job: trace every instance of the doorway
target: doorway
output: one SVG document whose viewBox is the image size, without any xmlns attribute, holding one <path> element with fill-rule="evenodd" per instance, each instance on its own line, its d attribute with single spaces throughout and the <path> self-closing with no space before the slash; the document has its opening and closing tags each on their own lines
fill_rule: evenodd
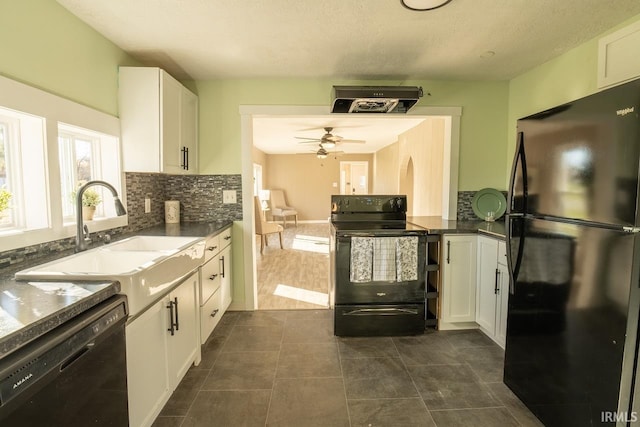
<svg viewBox="0 0 640 427">
<path fill-rule="evenodd" d="M 369 178 L 369 171 L 368 162 L 364 161 L 340 161 L 340 194 L 345 195 L 364 195 L 369 194 L 368 184 Z"/>
<path fill-rule="evenodd" d="M 445 144 L 442 159 L 442 217 L 446 219 L 455 219 L 457 207 L 459 143 L 462 107 L 415 107 L 406 116 L 430 118 L 435 117 L 444 121 L 444 138 Z M 243 200 L 251 200 L 253 188 L 252 163 L 252 150 L 254 143 L 253 123 L 254 118 L 265 117 L 295 117 L 324 116 L 330 119 L 336 117 L 329 114 L 329 109 L 325 106 L 274 106 L 240 105 L 241 124 L 242 176 Z M 235 267 L 239 273 L 236 277 L 244 277 L 244 283 L 237 283 L 234 292 L 233 310 L 255 310 L 257 306 L 257 291 L 256 274 L 254 212 L 253 203 L 244 203 L 243 204 L 243 244 L 238 250 L 237 263 Z M 381 117 L 380 120 L 394 120 L 394 117 Z M 372 169 L 377 170 L 375 161 Z"/>
</svg>

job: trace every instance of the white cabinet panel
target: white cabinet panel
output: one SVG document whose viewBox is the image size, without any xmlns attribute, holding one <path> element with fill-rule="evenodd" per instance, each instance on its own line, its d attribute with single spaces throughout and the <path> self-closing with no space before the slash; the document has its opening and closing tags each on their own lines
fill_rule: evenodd
<svg viewBox="0 0 640 427">
<path fill-rule="evenodd" d="M 476 310 L 476 235 L 447 235 L 443 236 L 442 277 L 441 321 L 446 323 L 467 322 L 474 322 Z"/>
<path fill-rule="evenodd" d="M 144 427 L 151 425 L 193 362 L 199 361 L 200 348 L 198 339 L 196 294 L 199 274 L 195 273 L 184 282 L 161 300 L 132 321 L 126 327 L 128 390 L 130 425 Z M 172 323 L 174 331 L 171 335 Z"/>
<path fill-rule="evenodd" d="M 221 298 L 223 311 L 226 311 L 232 301 L 232 269 L 231 265 L 232 255 L 232 248 L 230 244 L 221 252 L 219 262 L 220 262 L 221 290 L 222 291 Z"/>
<path fill-rule="evenodd" d="M 478 237 L 477 268 L 478 275 L 477 280 L 476 311 L 476 321 L 483 330 L 494 333 L 496 322 L 496 298 L 498 274 L 497 265 L 497 260 L 498 244 L 497 240 L 481 236 Z"/>
<path fill-rule="evenodd" d="M 483 236 L 478 236 L 478 252 L 477 256 L 478 262 L 477 291 L 476 321 L 484 333 L 504 348 L 506 340 L 506 330 L 509 278 L 506 263 L 506 247 L 505 242 Z"/>
<path fill-rule="evenodd" d="M 614 85 L 640 76 L 640 22 L 636 22 L 599 40 L 598 67 L 598 87 L 601 88 Z"/>
<path fill-rule="evenodd" d="M 175 332 L 167 338 L 168 360 L 168 369 L 170 385 L 172 389 L 176 388 L 196 358 L 196 355 L 199 349 L 199 343 L 197 331 L 197 322 L 199 321 L 196 291 L 198 287 L 199 277 L 197 272 L 189 277 L 185 282 L 169 294 L 169 301 L 174 303 Z"/>
<path fill-rule="evenodd" d="M 168 318 L 166 306 L 169 298 L 164 298 L 126 326 L 127 376 L 130 426 L 150 426 L 170 396 L 171 392 L 167 370 L 166 333 Z"/>
</svg>

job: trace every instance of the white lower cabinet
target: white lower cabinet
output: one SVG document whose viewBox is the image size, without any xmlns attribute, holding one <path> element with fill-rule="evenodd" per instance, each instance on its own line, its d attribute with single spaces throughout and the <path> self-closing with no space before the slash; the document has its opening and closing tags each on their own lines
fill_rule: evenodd
<svg viewBox="0 0 640 427">
<path fill-rule="evenodd" d="M 151 426 L 172 393 L 184 376 L 193 362 L 199 363 L 200 348 L 197 335 L 198 309 L 196 294 L 198 288 L 199 274 L 195 273 L 174 290 L 127 325 L 126 330 L 127 371 L 130 426 L 139 427 Z"/>
<path fill-rule="evenodd" d="M 232 229 L 228 228 L 215 235 L 208 237 L 205 245 L 206 249 L 205 261 L 200 268 L 200 289 L 199 293 L 200 319 L 200 343 L 204 344 L 232 302 L 232 294 L 233 290 L 232 281 Z"/>
<path fill-rule="evenodd" d="M 476 321 L 483 332 L 497 343 L 504 348 L 506 339 L 506 331 L 507 309 L 509 290 L 509 281 L 506 263 L 506 247 L 504 242 L 499 240 L 478 235 L 477 266 L 477 288 L 476 311 Z"/>
<path fill-rule="evenodd" d="M 229 244 L 220 254 L 219 260 L 220 266 L 221 288 L 221 302 L 223 311 L 226 311 L 232 301 L 232 283 L 231 279 L 232 263 L 232 248 Z"/>
<path fill-rule="evenodd" d="M 443 235 L 441 262 L 442 284 L 440 306 L 440 317 L 438 323 L 438 329 L 451 329 L 475 327 L 476 313 L 476 247 L 477 235 Z"/>
</svg>

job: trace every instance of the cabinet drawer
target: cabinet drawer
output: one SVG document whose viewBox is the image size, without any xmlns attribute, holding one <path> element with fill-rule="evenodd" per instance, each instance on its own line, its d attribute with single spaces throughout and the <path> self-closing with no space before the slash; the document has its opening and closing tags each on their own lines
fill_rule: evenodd
<svg viewBox="0 0 640 427">
<path fill-rule="evenodd" d="M 219 238 L 220 235 L 216 235 L 206 239 L 205 248 L 205 262 L 208 261 L 218 254 L 221 249 Z"/>
<path fill-rule="evenodd" d="M 504 265 L 505 266 L 507 265 L 506 244 L 504 241 L 499 241 L 498 244 L 498 264 Z"/>
<path fill-rule="evenodd" d="M 202 265 L 200 271 L 201 273 L 199 291 L 199 305 L 205 304 L 213 294 L 214 292 L 218 290 L 221 284 L 220 263 L 217 257 L 209 261 Z"/>
<path fill-rule="evenodd" d="M 218 289 L 200 309 L 201 333 L 201 344 L 204 344 L 205 342 L 219 322 L 223 314 L 221 307 L 222 302 L 221 299 L 221 293 Z"/>
<path fill-rule="evenodd" d="M 232 228 L 230 227 L 223 231 L 218 235 L 219 237 L 219 243 L 221 248 L 223 248 L 231 244 L 232 238 Z"/>
</svg>

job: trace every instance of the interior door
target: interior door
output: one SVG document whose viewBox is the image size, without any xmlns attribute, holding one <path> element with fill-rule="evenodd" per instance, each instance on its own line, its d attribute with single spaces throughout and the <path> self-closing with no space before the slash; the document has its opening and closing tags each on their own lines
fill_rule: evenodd
<svg viewBox="0 0 640 427">
<path fill-rule="evenodd" d="M 340 168 L 341 194 L 362 195 L 369 194 L 368 189 L 368 182 L 369 178 L 368 169 L 368 162 L 364 161 L 359 161 L 355 162 L 340 162 Z"/>
</svg>

